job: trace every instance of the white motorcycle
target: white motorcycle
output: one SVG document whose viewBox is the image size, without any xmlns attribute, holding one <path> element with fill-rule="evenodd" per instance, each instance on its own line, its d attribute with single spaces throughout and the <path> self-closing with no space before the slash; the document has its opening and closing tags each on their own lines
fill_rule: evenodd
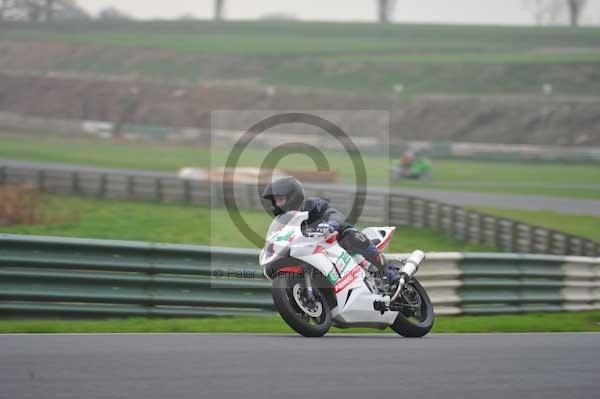
<svg viewBox="0 0 600 399">
<path fill-rule="evenodd" d="M 260 261 L 265 277 L 272 281 L 272 294 L 275 306 L 281 316 L 290 327 L 303 336 L 312 337 L 324 336 L 332 325 L 339 328 L 368 327 L 383 329 L 390 327 L 397 333 L 406 337 L 422 337 L 430 331 L 434 322 L 434 313 L 431 301 L 424 289 L 414 276 L 425 257 L 423 251 L 416 251 L 406 259 L 387 259 L 399 269 L 401 277 L 399 284 L 391 289 L 378 270 L 360 255 L 351 256 L 337 243 L 337 233 L 331 234 L 322 231 L 303 228 L 303 222 L 308 219 L 308 212 L 290 211 L 275 218 L 268 229 L 266 243 L 260 254 Z M 388 245 L 396 227 L 370 227 L 362 231 L 381 251 Z"/>
</svg>

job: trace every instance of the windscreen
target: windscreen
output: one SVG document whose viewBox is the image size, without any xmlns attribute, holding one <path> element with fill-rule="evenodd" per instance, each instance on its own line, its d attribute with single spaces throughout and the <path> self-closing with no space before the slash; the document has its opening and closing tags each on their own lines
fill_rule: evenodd
<svg viewBox="0 0 600 399">
<path fill-rule="evenodd" d="M 298 211 L 290 211 L 286 213 L 278 216 L 274 219 L 269 228 L 267 233 L 267 237 L 271 237 L 275 233 L 281 230 L 288 225 L 300 225 L 304 219 L 302 218 L 295 218 L 298 214 L 303 213 Z"/>
</svg>

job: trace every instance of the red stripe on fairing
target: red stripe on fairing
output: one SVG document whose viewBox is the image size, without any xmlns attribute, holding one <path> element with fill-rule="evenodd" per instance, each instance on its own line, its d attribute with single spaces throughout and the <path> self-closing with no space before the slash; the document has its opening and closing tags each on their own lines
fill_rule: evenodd
<svg viewBox="0 0 600 399">
<path fill-rule="evenodd" d="M 332 244 L 336 242 L 337 241 L 338 235 L 339 234 L 336 230 L 336 232 L 326 239 L 325 242 L 328 244 Z"/>
<path fill-rule="evenodd" d="M 376 248 L 380 250 L 383 250 L 388 244 L 395 231 L 395 229 L 393 229 L 387 234 L 385 240 L 376 245 Z"/>
<path fill-rule="evenodd" d="M 278 270 L 280 271 L 290 273 L 299 273 L 302 271 L 300 266 L 288 266 L 280 269 Z"/>
<path fill-rule="evenodd" d="M 362 267 L 357 265 L 349 272 L 342 277 L 334 286 L 334 293 L 338 293 L 343 290 L 355 281 L 362 271 Z"/>
<path fill-rule="evenodd" d="M 326 255 L 326 252 L 324 248 L 320 246 L 316 246 L 315 250 L 314 250 L 313 254 L 321 253 Z"/>
</svg>

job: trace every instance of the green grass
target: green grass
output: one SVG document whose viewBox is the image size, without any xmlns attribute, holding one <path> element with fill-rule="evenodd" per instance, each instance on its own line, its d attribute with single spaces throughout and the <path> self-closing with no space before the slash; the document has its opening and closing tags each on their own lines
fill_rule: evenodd
<svg viewBox="0 0 600 399">
<path fill-rule="evenodd" d="M 224 209 L 210 209 L 197 207 L 112 200 L 87 199 L 65 196 L 54 195 L 45 197 L 44 209 L 48 218 L 58 222 L 44 225 L 34 225 L 6 226 L 0 227 L 0 233 L 110 239 L 237 247 L 252 247 L 252 245 L 235 227 Z M 409 252 L 417 248 L 427 251 L 493 251 L 493 248 L 460 242 L 438 232 L 422 228 L 399 227 L 390 246 L 390 252 Z M 244 218 L 257 233 L 266 232 L 271 220 L 266 213 L 242 211 Z"/>
<path fill-rule="evenodd" d="M 188 22 L 157 22 L 77 23 L 50 25 L 14 24 L 3 30 L 3 37 L 14 40 L 25 40 L 71 42 L 131 47 L 165 48 L 183 52 L 251 54 L 303 54 L 325 53 L 410 51 L 427 52 L 501 52 L 549 47 L 595 46 L 600 35 L 600 28 L 567 29 L 555 28 L 459 26 L 396 24 L 385 26 L 361 23 L 269 22 L 230 22 L 223 24 L 201 21 Z"/>
<path fill-rule="evenodd" d="M 0 31 L 1 40 L 15 42 L 72 43 L 86 46 L 86 50 L 55 56 L 48 54 L 40 64 L 14 64 L 10 59 L 0 60 L 0 68 L 25 69 L 34 72 L 59 71 L 109 74 L 134 74 L 175 80 L 258 79 L 261 83 L 347 90 L 363 93 L 391 93 L 394 84 L 403 83 L 407 94 L 430 93 L 539 93 L 541 85 L 549 81 L 562 93 L 595 95 L 600 88 L 593 68 L 600 60 L 597 44 L 600 39 L 600 28 L 569 29 L 558 27 L 537 28 L 521 27 L 447 26 L 432 25 L 343 23 L 275 22 L 229 22 L 220 24 L 204 21 L 155 22 L 63 23 L 55 25 L 7 24 Z M 144 49 L 144 55 L 137 58 L 134 50 L 125 58 L 122 51 Z M 164 50 L 173 53 L 165 62 Z M 99 45 L 102 49 L 90 49 L 91 45 Z M 578 79 L 572 79 L 573 71 L 577 71 Z"/>
<path fill-rule="evenodd" d="M 171 171 L 175 171 L 184 166 L 210 167 L 223 166 L 231 149 L 216 147 L 212 150 L 198 146 L 173 146 L 162 144 L 128 144 L 58 138 L 52 135 L 38 136 L 8 134 L 0 134 L 0 158 L 73 164 L 83 164 L 96 166 Z M 437 160 L 433 162 L 434 174 L 432 182 L 404 182 L 393 185 L 398 188 L 411 187 L 466 191 L 548 195 L 578 198 L 600 198 L 600 168 L 596 165 L 569 165 L 565 164 L 467 161 L 455 160 Z M 387 185 L 388 165 L 386 158 L 365 156 L 370 181 L 377 185 Z M 326 154 L 331 168 L 338 171 L 346 183 L 353 183 L 353 170 L 350 158 L 342 154 L 333 152 Z M 248 148 L 241 159 L 240 166 L 260 166 L 266 155 L 266 149 Z M 285 156 L 279 166 L 293 168 L 314 168 L 313 161 L 302 155 Z M 581 186 L 571 189 L 572 184 Z"/>
<path fill-rule="evenodd" d="M 0 320 L 0 333 L 294 333 L 278 316 L 268 317 L 243 317 L 191 319 L 160 319 L 140 318 L 97 320 Z M 600 311 L 593 312 L 567 313 L 538 313 L 523 315 L 479 316 L 438 316 L 433 329 L 434 333 L 482 333 L 505 332 L 511 333 L 532 332 L 600 332 Z M 332 328 L 329 333 L 379 332 L 372 329 L 343 329 Z M 385 332 L 392 332 L 388 328 Z"/>
<path fill-rule="evenodd" d="M 600 62 L 600 52 L 555 53 L 509 52 L 496 54 L 476 53 L 450 54 L 415 54 L 393 55 L 347 55 L 324 57 L 322 58 L 326 60 L 332 60 L 356 62 L 383 63 L 428 63 L 432 64 L 443 63 L 486 64 L 551 64 L 596 63 Z"/>
<path fill-rule="evenodd" d="M 494 215 L 513 219 L 532 224 L 537 225 L 589 238 L 600 242 L 600 217 L 596 216 L 579 215 L 558 213 L 550 211 L 531 211 L 502 209 L 480 208 L 473 208 L 479 211 Z"/>
</svg>

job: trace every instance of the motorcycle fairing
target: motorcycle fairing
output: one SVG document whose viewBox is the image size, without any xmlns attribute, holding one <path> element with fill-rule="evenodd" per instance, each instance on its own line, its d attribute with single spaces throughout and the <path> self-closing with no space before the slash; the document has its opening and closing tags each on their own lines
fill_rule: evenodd
<svg viewBox="0 0 600 399">
<path fill-rule="evenodd" d="M 269 267 L 279 259 L 286 257 L 297 259 L 311 266 L 324 275 L 332 286 L 337 304 L 332 310 L 332 316 L 337 325 L 344 326 L 350 326 L 368 323 L 374 325 L 391 325 L 397 317 L 397 312 L 389 311 L 382 314 L 374 310 L 374 302 L 386 300 L 383 296 L 372 292 L 365 282 L 366 275 L 364 269 L 333 239 L 329 244 L 321 238 L 305 237 L 301 229 L 302 222 L 308 218 L 308 212 L 292 211 L 275 218 L 268 230 L 266 243 L 260 255 L 260 261 L 265 277 L 270 278 L 268 271 Z M 390 229 L 393 233 L 394 227 L 377 229 Z M 292 265 L 282 265 L 283 267 Z"/>
</svg>

